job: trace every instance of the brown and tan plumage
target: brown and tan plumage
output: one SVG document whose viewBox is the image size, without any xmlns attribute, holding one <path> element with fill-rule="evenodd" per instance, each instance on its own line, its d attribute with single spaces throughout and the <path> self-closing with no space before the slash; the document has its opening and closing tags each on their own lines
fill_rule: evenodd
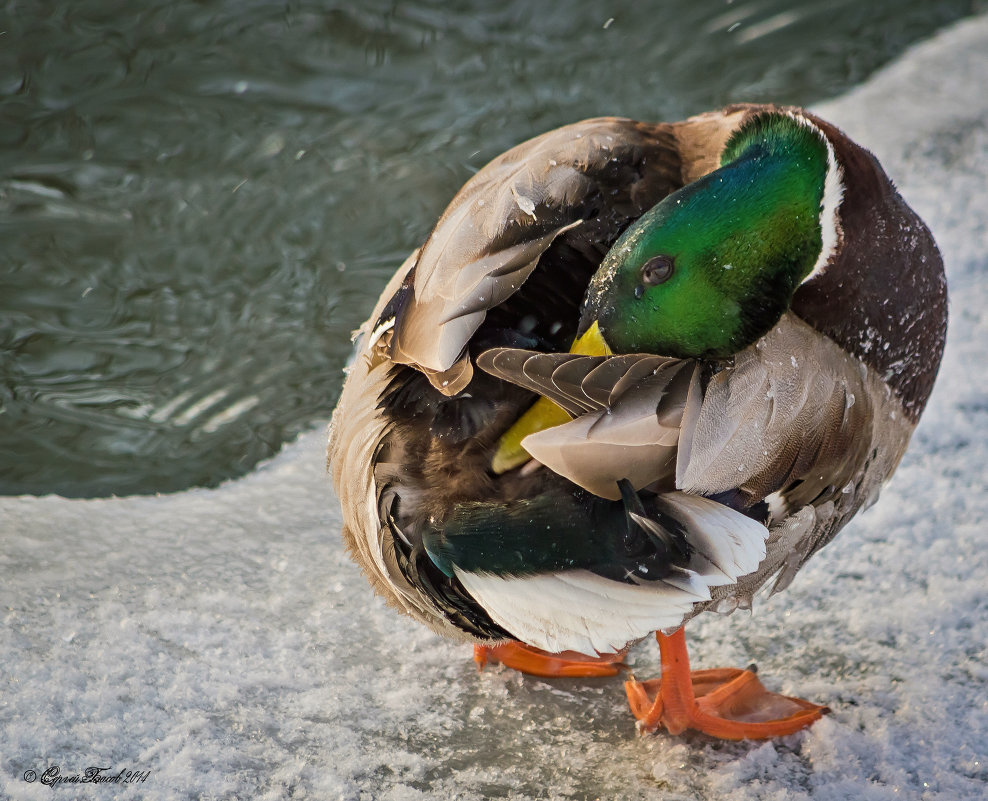
<svg viewBox="0 0 988 801">
<path fill-rule="evenodd" d="M 392 604 L 441 633 L 490 645 L 514 640 L 547 652 L 609 653 L 656 630 L 673 630 L 703 610 L 744 605 L 766 581 L 777 590 L 864 505 L 871 502 L 898 464 L 931 389 L 943 347 L 947 305 L 942 265 L 930 233 L 898 195 L 874 158 L 827 124 L 798 109 L 736 106 L 679 123 L 654 125 L 615 118 L 590 120 L 546 133 L 495 158 L 459 191 L 427 240 L 398 270 L 362 329 L 330 432 L 329 463 L 344 513 L 344 539 L 376 590 Z M 686 343 L 676 352 L 610 352 L 629 314 L 673 314 L 672 302 L 649 301 L 653 281 L 730 281 L 767 237 L 791 238 L 787 196 L 772 215 L 746 207 L 790 193 L 786 137 L 819 156 L 821 171 L 805 181 L 818 217 L 798 252 L 803 261 L 776 313 L 771 302 L 744 297 L 742 346 L 726 350 Z M 737 672 L 719 678 L 734 700 L 714 702 L 674 664 L 682 634 L 662 639 L 664 686 L 629 684 L 629 701 L 644 727 L 697 728 L 725 737 L 769 736 L 800 727 L 820 715 L 816 706 L 768 693 Z M 666 243 L 660 275 L 627 265 L 648 239 L 696 229 L 738 257 L 689 269 L 690 246 L 674 253 Z M 518 420 L 539 396 L 563 409 L 522 439 L 527 465 L 492 469 L 507 436 L 530 425 Z M 602 343 L 594 356 L 568 351 L 594 318 L 601 320 Z M 736 704 L 772 707 L 774 724 L 750 723 Z M 772 226 L 750 246 L 736 243 L 760 225 Z M 703 295 L 680 310 L 693 327 Z M 638 281 L 633 294 L 621 294 L 625 274 Z M 733 164 L 726 156 L 747 147 Z"/>
</svg>

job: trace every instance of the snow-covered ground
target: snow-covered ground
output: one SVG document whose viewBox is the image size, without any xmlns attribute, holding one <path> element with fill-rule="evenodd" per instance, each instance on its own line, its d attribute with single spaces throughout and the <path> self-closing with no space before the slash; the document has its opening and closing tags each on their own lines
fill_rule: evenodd
<svg viewBox="0 0 988 801">
<path fill-rule="evenodd" d="M 0 498 L 0 798 L 102 798 L 525 799 L 801 799 L 877 801 L 888 799 L 984 799 L 988 794 L 988 503 L 986 499 L 988 408 L 988 17 L 983 15 L 923 43 L 857 90 L 817 109 L 877 153 L 905 196 L 931 226 L 944 252 L 952 288 L 949 344 L 937 390 L 901 468 L 881 499 L 805 569 L 785 594 L 757 603 L 754 615 L 707 616 L 688 627 L 696 666 L 759 665 L 767 685 L 829 704 L 834 713 L 806 732 L 771 743 L 717 743 L 701 736 L 637 738 L 618 680 L 542 681 L 496 668 L 477 674 L 467 648 L 447 643 L 385 608 L 341 550 L 338 513 L 323 469 L 323 433 L 308 434 L 254 474 L 213 491 L 195 490 L 172 496 L 83 501 L 55 498 Z M 129 787 L 44 787 L 39 776 L 52 765 L 68 776 L 92 766 L 150 771 L 145 782 Z M 655 644 L 644 644 L 632 654 L 637 676 L 658 672 Z"/>
</svg>

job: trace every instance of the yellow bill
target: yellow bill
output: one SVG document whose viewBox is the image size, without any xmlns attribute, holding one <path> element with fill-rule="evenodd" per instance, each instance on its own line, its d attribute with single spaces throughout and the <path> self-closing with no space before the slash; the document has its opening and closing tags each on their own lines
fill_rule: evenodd
<svg viewBox="0 0 988 801">
<path fill-rule="evenodd" d="M 501 436 L 491 464 L 491 469 L 496 474 L 501 474 L 522 465 L 531 458 L 522 445 L 522 441 L 531 434 L 568 422 L 572 418 L 569 414 L 549 399 L 541 397 Z M 595 321 L 583 335 L 575 340 L 570 349 L 570 353 L 592 356 L 612 355 L 599 331 L 598 325 Z"/>
</svg>

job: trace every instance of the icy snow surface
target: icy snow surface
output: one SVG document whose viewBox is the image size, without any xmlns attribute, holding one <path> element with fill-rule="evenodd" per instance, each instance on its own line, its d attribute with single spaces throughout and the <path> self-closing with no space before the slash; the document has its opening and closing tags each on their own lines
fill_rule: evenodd
<svg viewBox="0 0 988 801">
<path fill-rule="evenodd" d="M 788 592 L 757 604 L 754 616 L 703 617 L 688 628 L 697 666 L 758 664 L 768 685 L 830 704 L 834 713 L 807 732 L 767 744 L 714 742 L 701 736 L 637 738 L 618 681 L 542 681 L 496 668 L 477 674 L 467 648 L 447 643 L 385 608 L 341 550 L 338 514 L 323 469 L 323 433 L 309 434 L 254 474 L 216 490 L 120 500 L 0 499 L 0 615 L 0 798 L 313 798 L 317 799 L 644 798 L 681 799 L 984 799 L 988 794 L 988 510 L 985 489 L 988 418 L 988 255 L 988 17 L 981 16 L 923 43 L 856 91 L 817 110 L 877 153 L 909 201 L 932 226 L 948 263 L 952 300 L 948 350 L 935 395 L 896 478 L 877 506 L 860 517 L 803 571 Z M 150 770 L 148 781 L 133 787 L 45 787 L 22 776 L 53 765 L 70 775 L 93 765 Z M 658 672 L 655 643 L 638 647 L 632 661 L 641 678 Z"/>
</svg>

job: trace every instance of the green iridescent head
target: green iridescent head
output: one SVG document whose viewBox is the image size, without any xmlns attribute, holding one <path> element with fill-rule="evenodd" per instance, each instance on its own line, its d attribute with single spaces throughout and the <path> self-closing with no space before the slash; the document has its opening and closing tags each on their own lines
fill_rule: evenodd
<svg viewBox="0 0 988 801">
<path fill-rule="evenodd" d="M 789 307 L 795 290 L 813 268 L 823 246 L 821 215 L 828 169 L 828 147 L 818 130 L 781 112 L 758 116 L 733 134 L 723 150 L 720 168 L 668 196 L 634 223 L 613 246 L 589 285 L 581 329 L 597 320 L 605 341 L 616 353 L 648 352 L 677 357 L 725 358 L 752 343 L 767 332 Z"/>
</svg>

